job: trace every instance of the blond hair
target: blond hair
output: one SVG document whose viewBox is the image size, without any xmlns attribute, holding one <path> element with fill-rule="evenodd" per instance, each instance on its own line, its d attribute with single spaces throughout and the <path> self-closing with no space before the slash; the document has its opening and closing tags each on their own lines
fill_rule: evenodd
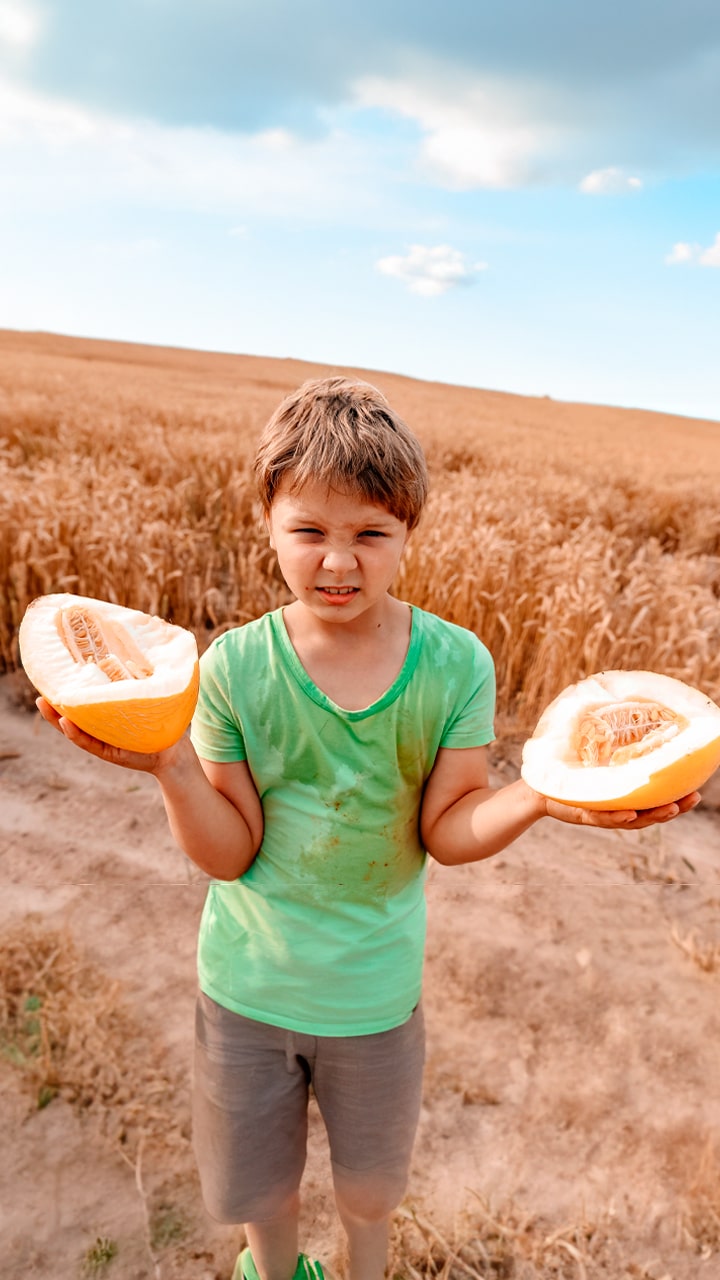
<svg viewBox="0 0 720 1280">
<path fill-rule="evenodd" d="M 279 485 L 287 477 L 294 492 L 309 480 L 324 482 L 332 489 L 357 494 L 365 500 L 382 506 L 411 529 L 417 524 L 427 496 L 428 482 L 426 462 L 419 441 L 377 388 L 366 382 L 334 377 L 308 381 L 284 399 L 268 422 L 260 437 L 255 460 L 255 475 L 264 512 L 268 514 Z"/>
</svg>

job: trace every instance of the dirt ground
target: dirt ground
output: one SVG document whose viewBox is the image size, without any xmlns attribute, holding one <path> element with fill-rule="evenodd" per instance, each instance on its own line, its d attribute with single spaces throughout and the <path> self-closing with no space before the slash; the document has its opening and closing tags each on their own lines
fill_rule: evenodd
<svg viewBox="0 0 720 1280">
<path fill-rule="evenodd" d="M 425 1001 L 429 1037 L 425 1100 L 408 1197 L 396 1225 L 394 1275 L 420 1275 L 420 1236 L 404 1235 L 414 1213 L 426 1230 L 456 1244 L 492 1221 L 518 1246 L 517 1260 L 487 1271 L 487 1275 L 666 1280 L 716 1280 L 720 1275 L 720 826 L 717 786 L 710 784 L 703 808 L 665 827 L 641 833 L 582 832 L 546 820 L 498 858 L 475 867 L 431 869 Z M 42 1106 L 24 1067 L 1 1053 L 2 1157 L 0 1164 L 0 1225 L 3 1280 L 74 1280 L 88 1274 L 119 1280 L 222 1280 L 230 1275 L 241 1232 L 212 1223 L 202 1210 L 189 1139 L 189 1087 L 195 979 L 195 942 L 206 882 L 173 845 L 154 781 L 121 772 L 77 753 L 29 709 L 18 678 L 0 680 L 0 936 L 22 924 L 71 940 L 127 1011 L 126 1095 L 142 1089 L 142 1053 L 160 1053 L 166 1082 L 132 1140 L 118 1136 L 100 1105 L 76 1101 L 63 1089 Z M 343 1275 L 342 1241 L 334 1217 L 321 1121 L 314 1113 L 304 1193 L 304 1244 L 337 1279 Z M 517 775 L 517 748 L 494 748 L 494 781 L 499 785 Z M 520 1248 L 534 1239 L 548 1267 L 523 1271 Z"/>
</svg>

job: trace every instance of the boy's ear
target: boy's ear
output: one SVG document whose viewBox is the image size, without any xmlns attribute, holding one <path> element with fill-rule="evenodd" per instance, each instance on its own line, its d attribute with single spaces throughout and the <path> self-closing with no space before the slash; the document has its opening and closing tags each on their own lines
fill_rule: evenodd
<svg viewBox="0 0 720 1280">
<path fill-rule="evenodd" d="M 263 518 L 268 536 L 269 540 L 269 544 L 272 549 L 276 550 L 275 544 L 272 531 L 271 517 L 271 513 L 265 511 Z"/>
</svg>

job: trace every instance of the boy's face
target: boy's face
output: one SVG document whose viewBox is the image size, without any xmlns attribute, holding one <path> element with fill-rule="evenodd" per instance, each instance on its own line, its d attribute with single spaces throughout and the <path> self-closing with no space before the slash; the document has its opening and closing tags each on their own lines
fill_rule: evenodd
<svg viewBox="0 0 720 1280">
<path fill-rule="evenodd" d="M 311 609 L 316 616 L 328 621 L 349 622 L 374 609 L 381 609 L 399 565 L 408 534 L 407 526 L 384 507 L 368 502 L 362 497 L 329 489 L 325 483 L 309 482 L 296 492 L 291 492 L 288 480 L 284 480 L 277 490 L 268 519 L 271 544 L 276 552 L 283 577 L 299 601 Z"/>
</svg>

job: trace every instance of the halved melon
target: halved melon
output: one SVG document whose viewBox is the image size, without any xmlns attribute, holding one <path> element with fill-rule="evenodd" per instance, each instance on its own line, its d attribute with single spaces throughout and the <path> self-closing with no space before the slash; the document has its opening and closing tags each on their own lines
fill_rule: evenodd
<svg viewBox="0 0 720 1280">
<path fill-rule="evenodd" d="M 544 710 L 532 738 L 524 744 L 521 773 L 528 785 L 542 795 L 565 804 L 596 810 L 647 809 L 671 803 L 700 788 L 720 764 L 720 708 L 704 694 L 676 679 L 646 671 L 609 671 L 595 674 L 567 688 Z"/>
<path fill-rule="evenodd" d="M 56 710 L 97 739 L 115 746 L 146 753 L 162 750 L 176 743 L 188 727 L 197 701 L 199 682 L 198 649 L 192 632 L 140 611 L 91 598 L 62 593 L 39 597 L 30 604 L 20 625 L 19 642 L 21 661 L 30 681 Z"/>
</svg>

